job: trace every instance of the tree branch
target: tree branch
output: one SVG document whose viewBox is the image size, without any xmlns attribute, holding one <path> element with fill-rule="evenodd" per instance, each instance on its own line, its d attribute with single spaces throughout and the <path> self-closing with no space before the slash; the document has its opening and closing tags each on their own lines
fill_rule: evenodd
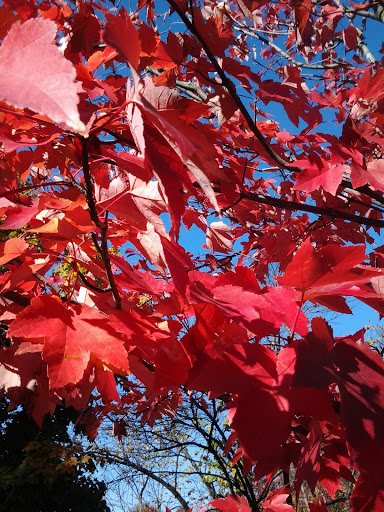
<svg viewBox="0 0 384 512">
<path fill-rule="evenodd" d="M 249 128 L 263 147 L 268 155 L 281 167 L 293 172 L 300 172 L 302 169 L 289 163 L 277 153 L 274 150 L 269 144 L 255 123 L 253 119 L 237 93 L 235 86 L 223 70 L 206 42 L 194 25 L 188 18 L 185 13 L 174 0 L 167 0 L 168 2 L 181 19 L 190 32 L 196 37 L 214 68 L 218 74 L 222 82 L 222 86 L 226 88 L 242 114 Z"/>
<path fill-rule="evenodd" d="M 108 227 L 106 214 L 104 223 L 101 221 L 97 212 L 95 195 L 89 167 L 88 143 L 88 139 L 81 137 L 83 167 L 85 195 L 92 221 L 101 232 L 101 246 L 98 246 L 102 258 L 113 297 L 115 305 L 115 309 L 121 309 L 121 300 L 119 292 L 117 288 L 111 266 L 108 247 L 108 239 L 107 235 Z M 95 242 L 96 236 L 93 239 Z"/>
<path fill-rule="evenodd" d="M 198 101 L 203 102 L 207 100 L 207 96 L 205 92 L 199 87 L 191 81 L 184 81 L 176 80 L 176 87 L 182 91 L 185 94 Z M 161 72 L 158 70 L 149 66 L 147 66 L 144 70 L 156 76 L 160 76 Z"/>
<path fill-rule="evenodd" d="M 256 33 L 249 30 L 249 27 L 242 27 L 238 25 L 233 28 L 244 34 L 259 40 L 265 44 L 276 50 L 277 53 L 290 62 L 296 66 L 301 68 L 323 70 L 339 68 L 343 65 L 343 63 L 337 62 L 330 64 L 308 64 L 302 63 L 298 61 L 292 57 L 285 51 L 274 43 Z"/>
<path fill-rule="evenodd" d="M 80 270 L 78 268 L 78 274 L 82 282 L 90 289 L 98 293 L 105 293 L 113 291 L 111 290 L 113 289 L 109 286 L 106 288 L 100 288 L 94 285 L 88 281 L 88 280 Z"/>
<path fill-rule="evenodd" d="M 130 460 L 126 457 L 123 457 L 116 454 L 111 455 L 110 453 L 106 453 L 100 450 L 96 450 L 96 454 L 111 463 L 121 464 L 131 468 L 147 476 L 161 485 L 171 493 L 181 505 L 185 511 L 188 511 L 190 508 L 186 501 L 177 490 L 177 489 L 152 471 Z"/>
<path fill-rule="evenodd" d="M 347 220 L 355 223 L 372 227 L 384 228 L 384 220 L 364 217 L 331 208 L 311 205 L 262 195 L 263 194 L 242 191 L 239 198 L 236 202 L 237 205 L 241 200 L 246 199 L 262 204 L 266 204 L 272 206 L 283 209 L 303 211 L 320 215 L 324 215 L 333 218 Z M 231 207 L 223 209 L 224 212 Z"/>
<path fill-rule="evenodd" d="M 52 283 L 47 279 L 43 276 L 37 272 L 35 272 L 34 275 L 41 283 L 59 296 L 62 301 L 68 300 L 68 297 L 66 293 L 59 286 Z"/>
<path fill-rule="evenodd" d="M 359 34 L 357 36 L 357 45 L 366 59 L 369 63 L 373 63 L 376 62 L 376 58 L 374 57 L 372 53 L 369 49 L 367 45 L 363 40 Z M 354 28 L 355 28 L 355 26 L 353 22 L 353 14 L 345 10 L 346 16 L 348 17 L 349 21 L 349 25 Z M 335 0 L 336 5 L 339 7 L 343 8 L 339 0 Z"/>
</svg>

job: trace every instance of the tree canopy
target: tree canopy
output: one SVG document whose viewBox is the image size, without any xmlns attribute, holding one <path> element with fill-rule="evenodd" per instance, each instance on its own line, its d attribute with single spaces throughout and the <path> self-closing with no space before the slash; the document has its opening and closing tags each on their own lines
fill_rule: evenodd
<svg viewBox="0 0 384 512">
<path fill-rule="evenodd" d="M 140 0 L 137 4 L 104 0 L 70 2 L 65 0 L 3 0 L 0 10 L 0 234 L 0 319 L 4 333 L 0 355 L 0 386 L 14 407 L 23 406 L 38 425 L 59 406 L 77 409 L 77 422 L 93 440 L 104 417 L 115 418 L 114 434 L 124 436 L 124 415 L 131 410 L 150 426 L 163 415 L 174 416 L 187 393 L 203 393 L 222 402 L 232 431 L 223 450 L 262 491 L 251 498 L 240 491 L 212 501 L 210 505 L 226 512 L 293 511 L 305 481 L 312 494 L 311 511 L 327 511 L 343 480 L 355 484 L 350 500 L 352 511 L 377 511 L 384 507 L 384 478 L 381 466 L 384 454 L 384 367 L 381 354 L 364 341 L 364 330 L 337 338 L 324 317 L 307 314 L 308 303 L 342 315 L 351 315 L 351 298 L 383 314 L 384 160 L 383 156 L 384 104 L 384 4 L 381 0 L 360 4 L 339 0 L 200 0 Z M 280 471 L 284 476 L 279 488 L 269 484 Z"/>
<path fill-rule="evenodd" d="M 68 431 L 70 420 L 76 418 L 75 410 L 58 408 L 52 418 L 46 417 L 41 430 L 25 412 L 20 410 L 7 412 L 8 402 L 2 397 L 0 405 L 0 490 L 2 498 L 0 506 L 0 512 L 10 511 L 24 512 L 27 504 L 29 512 L 110 512 L 103 497 L 106 490 L 105 484 L 90 477 L 96 468 L 90 457 L 78 457 L 76 447 L 71 441 Z"/>
</svg>

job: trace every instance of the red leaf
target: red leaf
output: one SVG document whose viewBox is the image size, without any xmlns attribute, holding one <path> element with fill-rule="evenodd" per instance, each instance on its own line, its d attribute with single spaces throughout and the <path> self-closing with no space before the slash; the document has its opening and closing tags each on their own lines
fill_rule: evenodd
<svg viewBox="0 0 384 512">
<path fill-rule="evenodd" d="M 357 49 L 359 32 L 358 31 L 355 27 L 350 25 L 343 32 L 343 38 L 344 42 L 348 49 L 352 50 L 356 50 Z"/>
<path fill-rule="evenodd" d="M 119 395 L 116 388 L 116 381 L 113 372 L 99 368 L 95 368 L 95 384 L 103 399 L 104 403 L 112 401 L 119 403 L 121 402 Z"/>
<path fill-rule="evenodd" d="M 109 325 L 106 317 L 97 311 L 86 306 L 75 306 L 68 308 L 56 297 L 48 295 L 34 298 L 30 306 L 20 313 L 9 329 L 9 336 L 14 337 L 22 337 L 28 340 L 43 342 L 42 355 L 48 366 L 48 373 L 51 389 L 58 389 L 70 384 L 77 384 L 82 378 L 88 364 L 103 366 L 120 373 L 128 373 L 128 363 L 123 341 Z"/>
<path fill-rule="evenodd" d="M 347 438 L 356 453 L 373 450 L 377 442 L 384 447 L 384 363 L 379 354 L 371 349 L 366 344 L 343 341 L 336 344 L 329 355 L 332 361 L 338 368 L 334 379 L 339 384 L 341 399 L 341 417 L 346 428 Z M 368 456 L 367 460 L 360 461 L 369 471 L 370 466 L 375 467 L 375 459 Z"/>
<path fill-rule="evenodd" d="M 332 383 L 337 384 L 340 392 L 341 419 L 345 429 L 350 451 L 364 470 L 373 472 L 376 468 L 376 461 L 370 455 L 373 451 L 384 447 L 384 363 L 379 355 L 366 345 L 347 340 L 340 341 L 334 345 L 332 335 L 323 319 L 317 318 L 312 321 L 313 332 L 304 339 L 296 344 L 297 357 L 293 382 L 293 387 L 307 387 L 322 388 Z"/>
<path fill-rule="evenodd" d="M 128 290 L 132 290 L 151 295 L 160 295 L 163 293 L 165 285 L 164 281 L 155 279 L 152 275 L 147 272 L 140 272 L 132 268 L 129 263 L 122 258 L 112 255 L 111 256 L 111 260 L 123 273 L 116 275 L 116 281 L 119 286 Z"/>
<path fill-rule="evenodd" d="M 70 61 L 66 60 L 56 45 L 52 43 L 56 36 L 56 24 L 51 20 L 40 18 L 36 18 L 26 21 L 22 25 L 18 22 L 13 25 L 5 38 L 0 48 L 0 97 L 15 108 L 28 108 L 38 113 L 51 118 L 54 123 L 65 129 L 86 135 L 86 127 L 80 119 L 77 107 L 79 100 L 75 82 L 76 72 Z M 40 72 L 43 67 L 44 72 Z"/>
<path fill-rule="evenodd" d="M 227 495 L 225 499 L 218 499 L 211 501 L 208 505 L 219 510 L 223 512 L 248 512 L 251 510 L 247 501 L 245 497 L 236 495 Z"/>
<path fill-rule="evenodd" d="M 381 273 L 368 267 L 367 270 L 356 265 L 365 260 L 365 249 L 363 245 L 342 247 L 335 245 L 330 245 L 316 250 L 308 238 L 297 252 L 285 272 L 284 276 L 277 279 L 280 285 L 293 287 L 302 293 L 302 300 L 325 301 L 328 308 L 332 308 L 332 301 L 328 301 L 328 296 L 339 295 L 348 295 L 359 296 L 356 287 L 370 282 L 371 279 Z M 339 304 L 335 303 L 338 309 Z"/>
<path fill-rule="evenodd" d="M 189 388 L 205 391 L 209 390 L 216 394 L 231 393 L 238 395 L 233 412 L 232 427 L 236 430 L 245 454 L 253 460 L 262 459 L 269 472 L 273 470 L 276 462 L 281 456 L 281 447 L 285 442 L 289 434 L 290 426 L 290 418 L 287 401 L 279 392 L 278 378 L 276 366 L 276 354 L 270 349 L 261 345 L 249 344 L 231 346 L 221 354 L 215 354 L 211 357 L 200 355 L 190 373 Z M 255 436 L 255 424 L 259 424 L 262 435 Z M 261 418 L 260 410 L 264 411 Z"/>
<path fill-rule="evenodd" d="M 212 253 L 217 252 L 215 251 L 226 253 L 232 249 L 231 227 L 225 224 L 221 221 L 216 222 L 212 222 L 208 227 L 206 235 L 206 246 L 210 249 Z"/>
<path fill-rule="evenodd" d="M 368 183 L 379 190 L 384 191 L 384 159 L 375 159 L 368 162 L 366 166 L 362 166 L 353 161 L 351 168 L 351 177 L 353 185 L 356 188 L 364 185 Z"/>
<path fill-rule="evenodd" d="M 294 510 L 292 506 L 286 503 L 287 497 L 288 499 L 289 494 L 285 492 L 285 487 L 276 491 L 265 500 L 262 506 L 264 512 L 289 512 Z"/>
<path fill-rule="evenodd" d="M 123 420 L 119 419 L 113 422 L 112 435 L 115 436 L 120 442 L 122 437 L 127 435 L 125 424 Z"/>
<path fill-rule="evenodd" d="M 107 22 L 104 29 L 103 38 L 105 42 L 116 50 L 132 65 L 134 69 L 138 69 L 139 57 L 140 59 L 141 46 L 138 33 L 125 9 L 121 9 L 120 13 L 114 16 L 110 14 L 106 15 Z"/>
<path fill-rule="evenodd" d="M 311 4 L 311 0 L 294 0 L 295 19 L 297 27 L 298 35 L 297 33 L 297 38 L 301 43 L 301 38 L 306 39 L 304 36 L 306 27 L 308 22 L 312 6 Z"/>
<path fill-rule="evenodd" d="M 384 454 L 384 450 L 378 451 L 376 450 L 370 454 L 372 461 L 377 461 L 376 467 L 374 472 L 361 471 L 359 477 L 351 497 L 352 511 L 355 512 L 379 512 L 384 510 L 384 488 L 383 473 L 380 468 L 380 462 L 383 458 Z"/>
<path fill-rule="evenodd" d="M 34 200 L 30 206 L 15 204 L 11 207 L 7 208 L 5 212 L 6 218 L 2 221 L 0 226 L 0 230 L 19 229 L 23 227 L 37 214 L 38 210 L 38 201 Z"/>
<path fill-rule="evenodd" d="M 332 164 L 325 160 L 317 157 L 304 160 L 298 160 L 296 164 L 304 169 L 299 173 L 298 173 L 294 190 L 298 190 L 310 192 L 317 189 L 321 186 L 326 191 L 332 195 L 336 195 L 337 190 L 342 180 L 342 176 L 345 169 L 343 164 Z"/>
<path fill-rule="evenodd" d="M 143 114 L 152 125 L 158 131 L 196 180 L 206 195 L 217 212 L 220 210 L 217 201 L 210 179 L 208 175 L 222 176 L 222 173 L 213 157 L 212 149 L 206 146 L 204 138 L 201 141 L 200 133 L 194 132 L 174 114 L 170 111 L 168 117 L 163 110 L 162 113 L 155 110 L 151 104 L 140 94 L 142 90 L 140 77 L 134 72 L 135 85 L 133 94 L 134 98 L 128 106 L 127 111 L 128 121 L 137 144 L 142 154 L 145 155 L 145 147 L 146 141 L 145 136 Z M 194 137 L 186 135 L 190 132 L 194 133 Z"/>
<path fill-rule="evenodd" d="M 322 438 L 322 431 L 319 422 L 313 419 L 310 426 L 310 431 L 305 442 L 296 470 L 295 486 L 296 494 L 298 497 L 303 481 L 306 481 L 313 494 L 317 483 L 320 468 L 320 454 Z"/>
<path fill-rule="evenodd" d="M 188 276 L 188 272 L 194 267 L 192 261 L 183 247 L 173 241 L 161 236 L 161 241 L 166 262 L 177 290 L 181 295 L 185 295 L 186 288 L 189 281 Z"/>
</svg>

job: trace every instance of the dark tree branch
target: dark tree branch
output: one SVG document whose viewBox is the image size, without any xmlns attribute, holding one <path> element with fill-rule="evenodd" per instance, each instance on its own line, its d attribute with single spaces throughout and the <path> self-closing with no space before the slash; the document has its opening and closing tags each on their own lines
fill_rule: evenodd
<svg viewBox="0 0 384 512">
<path fill-rule="evenodd" d="M 347 220 L 362 225 L 373 227 L 384 228 L 384 220 L 364 217 L 331 208 L 311 205 L 267 196 L 261 194 L 243 191 L 236 203 L 237 205 L 242 199 L 247 199 L 261 204 L 265 204 L 283 209 L 292 210 L 303 211 L 314 214 L 327 216 L 333 218 Z M 232 207 L 228 207 L 222 210 L 224 212 Z"/>
<path fill-rule="evenodd" d="M 113 289 L 109 286 L 106 288 L 100 288 L 94 285 L 90 282 L 88 280 L 80 270 L 78 268 L 78 274 L 82 282 L 90 289 L 98 293 L 105 293 L 113 291 L 111 290 Z"/>
<path fill-rule="evenodd" d="M 213 430 L 213 426 L 218 431 L 223 441 L 222 443 L 215 439 L 222 448 L 224 450 L 227 440 L 225 435 L 217 421 L 215 416 L 213 415 L 207 410 L 192 396 L 191 399 L 195 406 L 205 414 L 209 419 L 211 423 L 211 433 Z M 251 503 L 257 504 L 256 499 L 252 485 L 243 473 L 243 469 L 242 465 L 239 460 L 235 465 L 237 479 L 240 481 L 246 491 L 248 496 Z M 213 400 L 213 408 L 215 405 L 215 400 Z M 230 452 L 233 456 L 233 452 L 231 449 Z"/>
<path fill-rule="evenodd" d="M 350 498 L 350 496 L 346 497 L 342 497 L 336 498 L 330 501 L 325 503 L 326 507 L 334 505 L 338 503 L 348 501 Z"/>
<path fill-rule="evenodd" d="M 293 172 L 301 172 L 301 168 L 293 165 L 280 156 L 269 144 L 255 123 L 253 119 L 237 93 L 235 86 L 226 74 L 211 51 L 207 43 L 191 21 L 188 18 L 185 13 L 174 0 L 167 0 L 170 5 L 179 16 L 187 28 L 197 39 L 220 78 L 222 82 L 222 86 L 226 88 L 245 119 L 249 128 L 263 147 L 267 154 L 281 167 Z"/>
<path fill-rule="evenodd" d="M 96 227 L 100 230 L 101 236 L 101 245 L 94 243 L 100 252 L 106 272 L 109 284 L 113 297 L 115 305 L 115 309 L 121 309 L 121 299 L 112 270 L 111 265 L 108 247 L 108 230 L 107 215 L 105 216 L 105 220 L 101 221 L 97 212 L 95 195 L 91 176 L 89 166 L 88 143 L 88 139 L 81 138 L 84 181 L 85 194 L 91 218 Z M 95 235 L 92 240 L 97 240 Z"/>
</svg>

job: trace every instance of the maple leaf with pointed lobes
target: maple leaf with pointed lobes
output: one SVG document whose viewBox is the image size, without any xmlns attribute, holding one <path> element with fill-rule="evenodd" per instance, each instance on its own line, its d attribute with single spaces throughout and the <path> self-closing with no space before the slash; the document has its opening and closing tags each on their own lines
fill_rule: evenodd
<svg viewBox="0 0 384 512">
<path fill-rule="evenodd" d="M 51 119 L 59 126 L 84 135 L 87 131 L 85 125 L 80 119 L 77 107 L 79 100 L 77 87 L 74 81 L 76 77 L 75 68 L 52 42 L 56 36 L 56 25 L 52 20 L 36 18 L 27 21 L 22 24 L 16 23 L 11 27 L 0 48 L 0 97 L 15 108 L 28 108 Z"/>
<path fill-rule="evenodd" d="M 222 512 L 251 512 L 248 503 L 245 497 L 241 497 L 236 495 L 227 495 L 225 499 L 218 499 L 211 501 L 208 505 L 217 509 Z"/>
<path fill-rule="evenodd" d="M 0 230 L 19 229 L 23 227 L 37 214 L 38 210 L 38 201 L 34 200 L 31 205 L 22 205 L 14 203 L 10 203 L 8 207 L 3 211 L 1 211 L 1 215 L 6 215 L 6 218 L 1 221 Z"/>
<path fill-rule="evenodd" d="M 308 300 L 322 304 L 335 311 L 350 313 L 350 310 L 341 296 L 347 296 L 364 297 L 363 291 L 359 292 L 359 288 L 369 283 L 372 278 L 382 275 L 382 271 L 360 265 L 365 259 L 365 246 L 346 246 L 330 245 L 316 250 L 308 238 L 297 252 L 285 272 L 284 276 L 277 278 L 279 285 L 292 287 L 301 292 L 302 301 Z"/>
<path fill-rule="evenodd" d="M 35 342 L 43 343 L 42 356 L 48 367 L 48 376 L 51 389 L 58 389 L 70 384 L 77 384 L 82 378 L 86 369 L 89 364 L 107 368 L 120 374 L 127 374 L 129 371 L 126 351 L 124 345 L 124 341 L 109 324 L 106 316 L 87 306 L 77 306 L 67 307 L 56 297 L 47 295 L 33 298 L 30 306 L 20 313 L 9 329 L 9 336 L 21 338 Z"/>
<path fill-rule="evenodd" d="M 266 500 L 263 504 L 263 512 L 289 512 L 294 510 L 292 506 L 286 503 L 289 494 L 284 491 L 287 489 L 283 488 L 279 489 L 271 494 Z"/>
</svg>

